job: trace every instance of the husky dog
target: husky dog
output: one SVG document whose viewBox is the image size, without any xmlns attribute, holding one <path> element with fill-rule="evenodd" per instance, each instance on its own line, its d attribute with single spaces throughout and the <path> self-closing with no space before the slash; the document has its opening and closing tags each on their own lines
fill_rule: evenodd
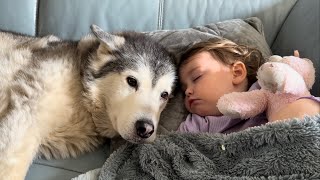
<svg viewBox="0 0 320 180">
<path fill-rule="evenodd" d="M 112 34 L 105 32 L 97 26 L 91 25 L 92 33 L 76 42 L 62 41 L 54 36 L 39 38 L 27 37 L 6 32 L 0 32 L 0 179 L 23 179 L 34 157 L 39 154 L 47 158 L 61 158 L 74 157 L 82 153 L 91 151 L 103 142 L 104 137 L 112 138 L 119 135 L 126 140 L 135 143 L 145 143 L 152 142 L 155 138 L 160 114 L 164 108 L 172 92 L 176 76 L 176 72 L 172 55 L 165 50 L 162 46 L 145 35 L 134 32 L 123 32 L 116 34 Z"/>
</svg>

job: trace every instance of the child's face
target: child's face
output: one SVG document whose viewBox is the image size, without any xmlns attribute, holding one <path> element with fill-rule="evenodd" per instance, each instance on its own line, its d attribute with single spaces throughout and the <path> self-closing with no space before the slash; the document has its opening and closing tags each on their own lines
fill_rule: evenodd
<svg viewBox="0 0 320 180">
<path fill-rule="evenodd" d="M 189 58 L 187 63 L 182 66 L 179 72 L 180 78 L 182 84 L 182 88 L 185 93 L 185 105 L 189 112 L 203 116 L 213 115 L 215 116 L 222 115 L 219 111 L 216 106 L 219 98 L 223 95 L 235 91 L 232 80 L 233 80 L 233 74 L 231 69 L 231 65 L 226 65 L 222 63 L 213 57 L 211 55 L 209 52 L 201 52 Z"/>
</svg>

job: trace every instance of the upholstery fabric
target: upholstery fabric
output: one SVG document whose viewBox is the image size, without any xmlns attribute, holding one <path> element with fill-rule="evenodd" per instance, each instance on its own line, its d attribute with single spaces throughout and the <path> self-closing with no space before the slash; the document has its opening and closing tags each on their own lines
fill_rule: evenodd
<svg viewBox="0 0 320 180">
<path fill-rule="evenodd" d="M 266 38 L 269 45 L 273 42 L 284 21 L 297 0 L 225 0 L 201 0 L 197 1 L 191 0 L 139 0 L 139 4 L 135 1 L 121 0 L 94 0 L 91 4 L 86 0 L 56 0 L 52 1 L 48 0 L 39 0 L 39 11 L 37 35 L 41 36 L 49 34 L 54 34 L 64 39 L 69 39 L 76 40 L 90 31 L 89 27 L 93 22 L 107 31 L 133 30 L 140 31 L 167 30 L 182 29 L 237 18 L 245 18 L 255 16 L 261 19 L 265 26 Z"/>
<path fill-rule="evenodd" d="M 0 1 L 0 29 L 3 30 L 9 31 L 13 31 L 29 35 L 36 35 L 36 30 L 37 0 L 6 0 L 4 1 Z"/>
</svg>

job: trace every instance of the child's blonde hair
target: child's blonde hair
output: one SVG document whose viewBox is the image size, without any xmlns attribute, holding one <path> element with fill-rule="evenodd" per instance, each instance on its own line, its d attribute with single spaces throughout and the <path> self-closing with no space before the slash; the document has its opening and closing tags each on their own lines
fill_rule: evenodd
<svg viewBox="0 0 320 180">
<path fill-rule="evenodd" d="M 199 53 L 204 52 L 208 52 L 215 58 L 221 62 L 227 65 L 232 65 L 234 62 L 239 61 L 243 62 L 245 64 L 247 71 L 248 86 L 250 87 L 257 80 L 256 75 L 258 68 L 264 63 L 264 59 L 261 52 L 257 49 L 242 45 L 239 45 L 229 40 L 225 39 L 220 39 L 214 38 L 216 39 L 209 39 L 209 40 L 197 43 L 190 48 L 182 54 L 180 58 L 179 69 L 187 63 L 189 58 Z"/>
</svg>

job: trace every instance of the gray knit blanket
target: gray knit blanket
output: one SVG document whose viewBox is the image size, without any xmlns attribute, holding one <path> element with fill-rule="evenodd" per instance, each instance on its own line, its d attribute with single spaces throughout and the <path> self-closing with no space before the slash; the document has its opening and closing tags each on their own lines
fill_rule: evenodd
<svg viewBox="0 0 320 180">
<path fill-rule="evenodd" d="M 173 133 L 161 136 L 152 144 L 141 144 L 137 145 L 128 143 L 122 146 L 109 157 L 101 169 L 99 176 L 99 180 L 128 179 L 137 179 L 142 180 L 147 179 L 166 180 L 177 179 L 196 180 L 215 179 L 246 180 L 305 179 L 320 179 L 320 115 L 312 117 L 307 117 L 302 120 L 295 119 L 291 120 L 267 124 L 263 126 L 251 128 L 243 131 L 229 134 L 191 134 Z"/>
</svg>

